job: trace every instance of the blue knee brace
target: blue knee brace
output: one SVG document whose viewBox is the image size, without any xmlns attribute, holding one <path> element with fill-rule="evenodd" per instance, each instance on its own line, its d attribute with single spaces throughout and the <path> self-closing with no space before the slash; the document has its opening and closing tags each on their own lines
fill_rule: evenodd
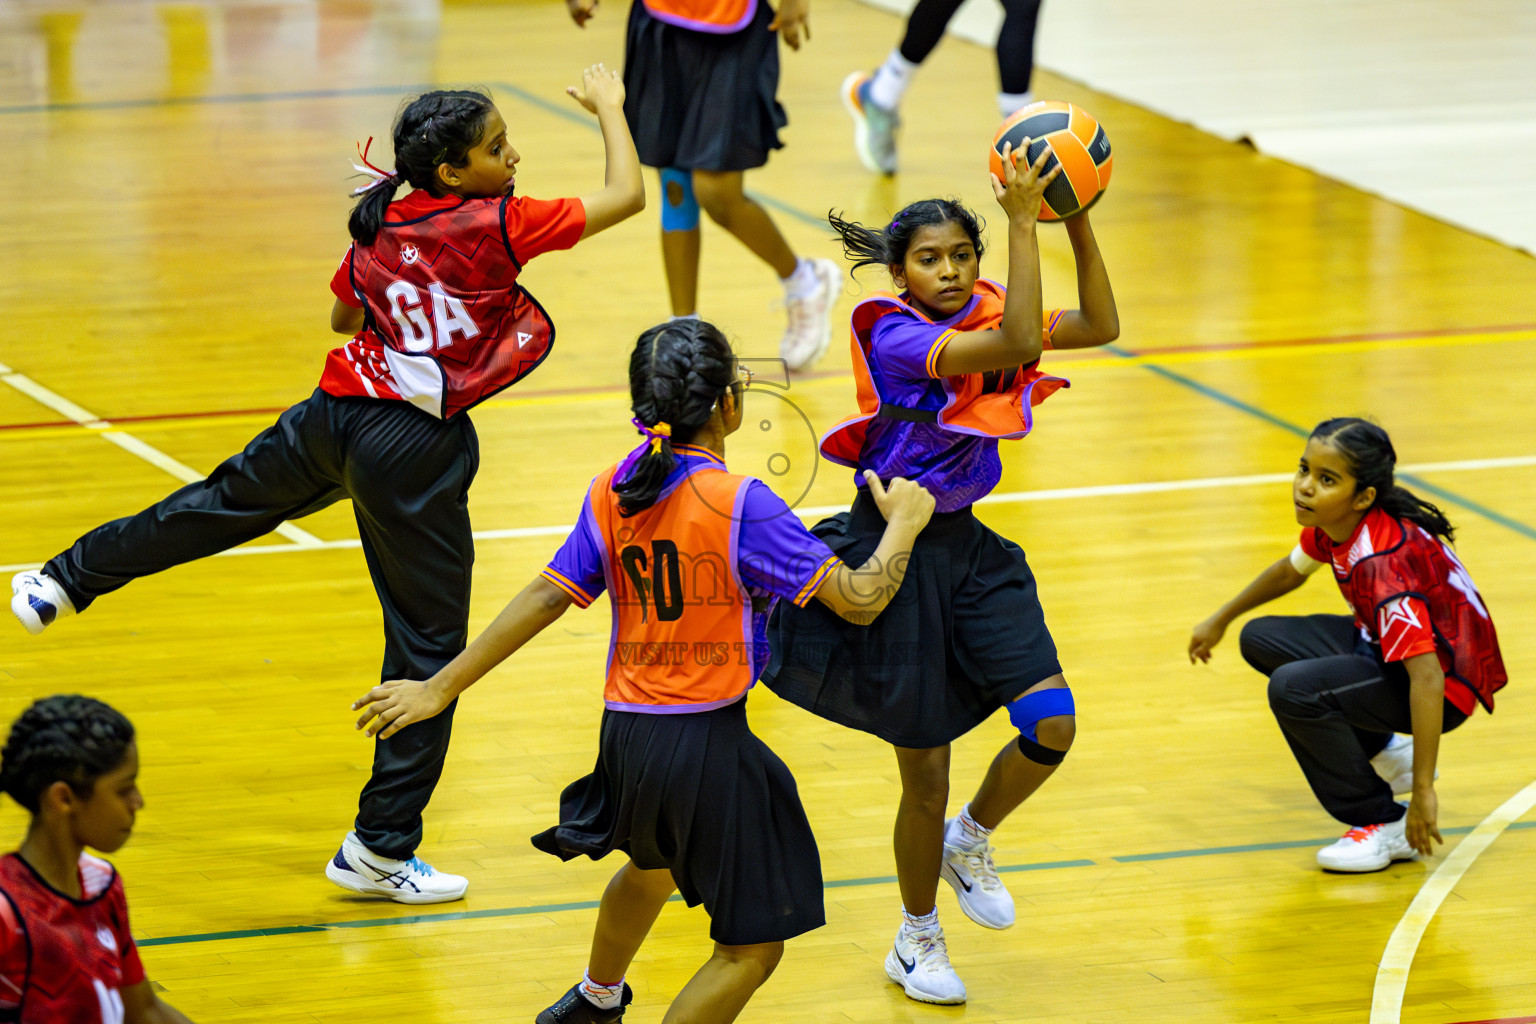
<svg viewBox="0 0 1536 1024">
<path fill-rule="evenodd" d="M 691 171 L 677 168 L 664 168 L 659 171 L 662 191 L 661 225 L 664 232 L 690 231 L 699 228 L 700 210 L 692 185 Z"/>
<path fill-rule="evenodd" d="M 1075 715 L 1075 704 L 1069 687 L 1058 687 L 1033 691 L 1007 704 L 1010 719 L 1020 734 L 1018 743 L 1021 753 L 1030 760 L 1047 765 L 1061 764 L 1067 752 L 1043 746 L 1038 742 L 1037 729 L 1039 721 L 1051 717 Z"/>
</svg>

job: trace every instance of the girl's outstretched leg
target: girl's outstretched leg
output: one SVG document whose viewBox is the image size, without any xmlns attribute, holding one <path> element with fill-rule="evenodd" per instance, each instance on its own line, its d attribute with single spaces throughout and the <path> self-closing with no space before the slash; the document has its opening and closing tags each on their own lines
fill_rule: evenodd
<svg viewBox="0 0 1536 1024">
<path fill-rule="evenodd" d="M 1064 678 L 1058 674 L 1036 685 L 1009 705 L 1010 717 L 1021 733 L 997 754 L 971 802 L 955 818 L 946 823 L 941 877 L 954 888 L 963 912 L 974 921 L 990 928 L 1008 928 L 1016 920 L 1013 900 L 997 874 L 989 841 L 991 831 L 1054 773 L 1075 738 L 1075 711 Z"/>
<path fill-rule="evenodd" d="M 604 1024 L 619 1020 L 632 997 L 623 979 L 634 957 L 676 885 L 667 869 L 647 870 L 636 868 L 632 861 L 627 863 L 611 878 L 602 898 L 585 977 L 536 1017 L 536 1024 Z"/>
<path fill-rule="evenodd" d="M 734 1021 L 751 997 L 773 972 L 782 957 L 784 943 L 778 942 L 734 946 L 716 943 L 714 954 L 693 977 L 674 1000 L 663 1019 L 663 1024 L 729 1024 Z"/>
<path fill-rule="evenodd" d="M 693 189 L 691 170 L 663 167 L 659 172 L 662 197 L 661 226 L 661 242 L 672 315 L 678 317 L 698 315 L 697 292 L 700 250 L 699 205 Z"/>
</svg>

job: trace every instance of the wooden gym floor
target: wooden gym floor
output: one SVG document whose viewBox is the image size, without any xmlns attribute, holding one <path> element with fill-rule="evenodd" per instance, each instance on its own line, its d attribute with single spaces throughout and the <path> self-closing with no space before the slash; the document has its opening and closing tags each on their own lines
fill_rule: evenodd
<svg viewBox="0 0 1536 1024">
<path fill-rule="evenodd" d="M 1340 832 L 1308 792 L 1232 639 L 1198 669 L 1183 657 L 1189 628 L 1295 542 L 1286 480 L 1309 427 L 1330 414 L 1370 414 L 1389 428 L 1415 485 L 1444 505 L 1460 529 L 1459 549 L 1499 623 L 1512 680 L 1493 719 L 1481 715 L 1444 741 L 1439 788 L 1448 853 L 1532 780 L 1536 511 L 1536 265 L 1530 257 L 1042 72 L 1036 92 L 1081 103 L 1107 125 L 1117 154 L 1114 185 L 1093 216 L 1120 303 L 1124 333 L 1115 350 L 1053 359 L 1074 386 L 1042 407 L 1035 435 L 1006 449 L 1004 482 L 981 514 L 1028 549 L 1080 709 L 1079 741 L 1061 773 L 997 833 L 997 857 L 1020 908 L 1020 925 L 1003 934 L 974 929 L 940 893 L 953 958 L 972 994 L 963 1009 L 907 1002 L 880 968 L 899 908 L 888 841 L 898 782 L 884 745 L 754 693 L 753 725 L 794 769 L 823 850 L 828 926 L 796 941 L 743 1021 L 1398 1021 L 1428 1024 L 1532 1019 L 1536 832 L 1517 819 L 1468 865 L 1437 858 L 1355 878 L 1322 875 L 1311 852 Z M 23 3 L 0 14 L 0 296 L 8 318 L 0 358 L 0 561 L 7 573 L 40 563 L 102 520 L 135 511 L 211 468 L 314 387 L 327 348 L 328 278 L 344 249 L 352 142 L 384 136 L 400 97 L 423 83 L 483 83 L 493 90 L 523 157 L 519 188 L 534 196 L 590 192 L 601 182 L 599 136 L 561 91 L 589 61 L 621 62 L 624 5 L 605 6 L 583 34 L 554 3 Z M 0 629 L 0 718 L 51 692 L 90 692 L 124 709 L 140 729 L 147 806 L 131 844 L 119 853 L 149 973 L 195 1021 L 525 1021 L 578 978 L 609 862 L 562 865 L 527 845 L 594 754 L 607 611 L 574 612 L 464 699 L 448 770 L 430 809 L 423 857 L 472 880 L 464 903 L 418 909 L 348 897 L 320 874 L 351 818 L 371 754 L 347 707 L 376 678 L 381 627 L 348 508 L 335 507 L 244 549 L 142 580 L 36 639 Z M 666 313 L 654 209 L 570 252 L 542 257 L 523 277 L 561 325 L 558 350 L 535 377 L 474 412 L 485 458 L 472 496 L 478 543 L 475 630 L 543 564 L 574 517 L 585 482 L 629 446 L 623 369 L 634 335 Z M 821 220 L 830 206 L 874 220 L 914 197 L 953 193 L 996 221 L 981 156 L 993 128 L 991 54 L 955 41 L 940 49 L 908 98 L 900 178 L 877 181 L 855 163 L 836 87 L 847 70 L 879 60 L 899 31 L 895 17 L 843 0 L 818 0 L 809 46 L 783 60 L 788 147 L 747 181 L 800 250 L 836 255 Z M 732 468 L 765 475 L 812 514 L 848 501 L 849 474 L 814 460 L 812 436 L 852 406 L 847 350 L 841 340 L 815 373 L 749 399 L 762 415 L 730 442 Z M 701 302 L 748 356 L 774 356 L 781 323 L 772 276 L 709 226 Z M 708 951 L 703 912 L 667 909 L 632 972 L 635 1021 L 652 1021 Z M 1009 730 L 1000 717 L 956 744 L 952 806 L 959 807 Z M 1073 303 L 1072 256 L 1062 233 L 1042 230 L 1046 302 Z M 1274 606 L 1280 612 L 1344 610 L 1325 579 Z M 1430 878 L 1450 895 L 1433 915 L 1408 910 Z M 19 839 L 24 817 L 7 802 L 0 832 Z"/>
</svg>

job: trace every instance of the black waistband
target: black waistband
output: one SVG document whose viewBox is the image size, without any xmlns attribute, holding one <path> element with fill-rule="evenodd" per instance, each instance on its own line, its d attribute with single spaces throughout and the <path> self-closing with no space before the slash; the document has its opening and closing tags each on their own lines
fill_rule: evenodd
<svg viewBox="0 0 1536 1024">
<path fill-rule="evenodd" d="M 915 423 L 937 423 L 938 415 L 937 411 L 916 409 L 883 403 L 881 403 L 877 414 L 882 418 Z"/>
</svg>

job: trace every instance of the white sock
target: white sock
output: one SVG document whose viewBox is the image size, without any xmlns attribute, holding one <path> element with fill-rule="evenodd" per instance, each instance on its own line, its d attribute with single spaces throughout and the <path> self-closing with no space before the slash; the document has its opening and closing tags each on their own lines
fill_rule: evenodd
<svg viewBox="0 0 1536 1024">
<path fill-rule="evenodd" d="M 585 971 L 580 989 L 582 995 L 595 1006 L 604 1010 L 616 1009 L 622 1005 L 623 979 L 612 985 L 606 985 L 594 982 Z"/>
<path fill-rule="evenodd" d="M 936 905 L 929 913 L 920 916 L 911 914 L 903 907 L 903 915 L 904 927 L 910 930 L 914 930 L 935 925 L 938 921 Z"/>
<path fill-rule="evenodd" d="M 989 838 L 993 830 L 981 826 L 969 814 L 969 803 L 947 827 L 944 840 L 947 845 L 965 848 L 975 847 Z"/>
<path fill-rule="evenodd" d="M 668 320 L 672 322 L 684 320 L 696 320 L 700 319 L 700 315 L 697 311 L 681 315 L 673 315 Z"/>
<path fill-rule="evenodd" d="M 814 266 L 810 260 L 799 258 L 795 269 L 789 277 L 781 279 L 787 299 L 793 300 L 806 298 L 816 290 L 820 285 Z"/>
<path fill-rule="evenodd" d="M 898 107 L 904 93 L 908 87 L 915 72 L 919 66 L 903 58 L 897 49 L 893 49 L 882 65 L 878 68 L 870 85 L 869 98 L 877 105 L 888 110 L 894 110 Z"/>
<path fill-rule="evenodd" d="M 1026 91 L 1022 93 L 1012 93 L 998 92 L 997 97 L 998 111 L 1005 120 L 1025 106 L 1036 101 L 1032 91 Z"/>
</svg>

